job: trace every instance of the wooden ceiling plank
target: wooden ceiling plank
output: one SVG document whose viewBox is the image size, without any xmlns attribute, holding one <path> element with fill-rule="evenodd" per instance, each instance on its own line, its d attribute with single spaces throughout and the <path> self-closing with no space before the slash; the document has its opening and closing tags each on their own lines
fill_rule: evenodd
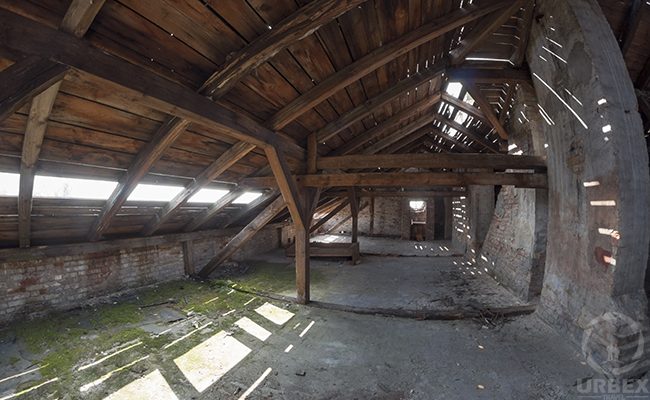
<svg viewBox="0 0 650 400">
<path fill-rule="evenodd" d="M 206 278 L 220 265 L 236 252 L 240 248 L 279 213 L 286 205 L 282 196 L 280 196 L 268 206 L 255 218 L 227 243 L 218 254 L 213 257 L 199 272 L 199 276 Z"/>
<path fill-rule="evenodd" d="M 502 8 L 507 5 L 510 1 L 490 1 L 485 3 L 480 7 L 471 5 L 434 20 L 374 50 L 331 76 L 309 91 L 303 94 L 287 105 L 272 117 L 268 124 L 275 129 L 281 129 L 304 113 L 340 90 L 371 72 L 417 47 L 492 12 Z"/>
<path fill-rule="evenodd" d="M 459 65 L 464 61 L 467 55 L 483 43 L 487 39 L 516 13 L 527 0 L 516 0 L 509 7 L 497 11 L 485 17 L 477 23 L 473 30 L 464 38 L 460 42 L 459 46 L 450 52 L 451 65 Z"/>
<path fill-rule="evenodd" d="M 426 114 L 410 123 L 396 130 L 389 135 L 367 147 L 364 148 L 362 154 L 373 154 L 378 152 L 406 137 L 417 130 L 431 123 L 435 120 L 434 116 Z M 426 133 L 427 132 L 423 132 L 422 135 Z"/>
<path fill-rule="evenodd" d="M 143 235 L 148 236 L 154 233 L 166 222 L 173 216 L 178 209 L 182 206 L 193 196 L 232 166 L 244 157 L 256 147 L 254 145 L 242 142 L 238 142 L 205 169 L 200 175 L 196 177 L 192 183 L 186 187 L 160 210 L 154 217 L 145 227 L 142 232 Z"/>
</svg>

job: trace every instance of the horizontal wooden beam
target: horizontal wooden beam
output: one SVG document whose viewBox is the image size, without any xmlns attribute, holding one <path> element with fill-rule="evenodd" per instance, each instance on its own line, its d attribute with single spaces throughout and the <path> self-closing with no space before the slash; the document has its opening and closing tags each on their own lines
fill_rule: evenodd
<svg viewBox="0 0 650 400">
<path fill-rule="evenodd" d="M 268 123 L 275 129 L 281 129 L 307 111 L 342 89 L 385 64 L 417 47 L 441 36 L 481 17 L 508 5 L 510 1 L 501 1 L 489 0 L 481 2 L 481 6 L 469 5 L 437 18 L 414 30 L 409 32 L 390 42 L 383 45 L 338 71 L 307 92 L 303 94 L 287 105 L 274 115 Z"/>
<path fill-rule="evenodd" d="M 299 184 L 308 187 L 408 187 L 441 186 L 492 185 L 511 185 L 524 188 L 547 188 L 547 175 L 543 173 L 525 173 L 461 172 L 396 173 L 353 173 L 310 175 L 303 175 L 295 177 Z M 245 185 L 253 187 L 274 187 L 276 183 L 273 177 L 244 178 Z"/>
<path fill-rule="evenodd" d="M 539 171 L 546 170 L 546 161 L 540 156 L 519 156 L 503 154 L 475 154 L 469 153 L 459 154 L 449 153 L 447 154 L 386 154 L 364 155 L 359 154 L 342 156 L 322 157 L 317 160 L 317 168 L 323 170 L 381 168 L 419 168 L 442 169 L 465 168 L 514 169 L 533 169 Z"/>
<path fill-rule="evenodd" d="M 441 197 L 453 197 L 464 196 L 467 192 L 464 190 L 460 190 L 434 191 L 436 190 L 428 191 L 374 191 L 362 190 L 357 194 L 361 197 L 395 197 L 415 199 L 419 199 Z"/>
</svg>

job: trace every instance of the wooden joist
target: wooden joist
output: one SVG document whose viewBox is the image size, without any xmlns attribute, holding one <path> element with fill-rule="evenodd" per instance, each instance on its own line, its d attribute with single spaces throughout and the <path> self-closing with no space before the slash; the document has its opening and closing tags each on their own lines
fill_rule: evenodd
<svg viewBox="0 0 650 400">
<path fill-rule="evenodd" d="M 268 123 L 274 129 L 281 129 L 310 109 L 342 89 L 390 61 L 422 45 L 466 24 L 502 8 L 511 2 L 490 0 L 482 2 L 480 7 L 472 5 L 459 9 L 436 19 L 376 49 L 349 65 L 341 69 L 307 92 L 298 97 L 275 114 Z"/>
<path fill-rule="evenodd" d="M 396 128 L 404 122 L 417 115 L 427 110 L 440 101 L 440 93 L 427 97 L 402 110 L 379 124 L 365 132 L 358 135 L 335 150 L 333 154 L 338 155 L 351 154 L 369 141 L 373 140 Z"/>
<path fill-rule="evenodd" d="M 506 140 L 508 139 L 509 135 L 502 124 L 499 119 L 496 115 L 493 108 L 481 91 L 481 90 L 474 82 L 470 81 L 466 81 L 465 85 L 468 91 L 472 97 L 476 102 L 492 126 L 501 138 L 501 139 Z"/>
<path fill-rule="evenodd" d="M 317 166 L 319 170 L 341 170 L 375 168 L 405 168 L 442 169 L 465 168 L 512 169 L 530 169 L 538 171 L 546 171 L 546 162 L 542 157 L 536 156 L 497 154 L 454 154 L 391 154 L 357 155 L 322 157 L 318 159 Z"/>
<path fill-rule="evenodd" d="M 195 180 L 176 196 L 162 209 L 156 215 L 146 226 L 141 233 L 144 235 L 150 235 L 157 231 L 183 204 L 202 189 L 211 183 L 211 182 L 255 148 L 254 145 L 243 142 L 239 142 L 232 147 L 206 168 Z"/>
<path fill-rule="evenodd" d="M 465 60 L 466 56 L 478 47 L 489 37 L 505 23 L 510 19 L 512 15 L 516 13 L 527 1 L 532 3 L 532 0 L 516 0 L 508 7 L 497 11 L 479 21 L 472 30 L 461 41 L 458 47 L 450 52 L 450 58 L 452 65 L 457 65 L 461 63 Z"/>
<path fill-rule="evenodd" d="M 231 256 L 279 213 L 285 206 L 285 202 L 281 195 L 271 203 L 254 219 L 236 235 L 200 270 L 199 275 L 206 279 L 214 270 Z"/>
<path fill-rule="evenodd" d="M 384 187 L 407 187 L 440 186 L 494 185 L 511 185 L 523 188 L 547 188 L 547 178 L 545 173 L 506 173 L 484 172 L 441 172 L 419 173 L 399 173 L 343 173 L 337 174 L 303 175 L 295 177 L 299 184 L 308 187 L 373 187 L 377 186 Z M 244 178 L 245 184 L 249 186 L 266 187 L 274 187 L 276 183 L 273 177 Z"/>
<path fill-rule="evenodd" d="M 328 124 L 316 132 L 318 143 L 325 142 L 353 124 L 361 120 L 405 93 L 441 75 L 445 70 L 446 66 L 446 62 L 440 62 L 434 65 L 398 82 L 398 83 L 358 106 Z"/>
<path fill-rule="evenodd" d="M 217 98 L 224 94 L 245 76 L 262 64 L 290 45 L 295 43 L 316 31 L 322 26 L 334 20 L 342 14 L 366 1 L 367 0 L 316 0 L 300 8 L 273 27 L 266 33 L 238 52 L 218 71 L 209 78 L 203 86 L 207 95 Z"/>
</svg>

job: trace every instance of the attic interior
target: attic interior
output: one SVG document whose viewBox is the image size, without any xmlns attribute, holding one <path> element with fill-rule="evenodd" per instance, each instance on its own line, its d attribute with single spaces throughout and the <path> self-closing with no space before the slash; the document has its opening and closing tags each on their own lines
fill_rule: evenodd
<svg viewBox="0 0 650 400">
<path fill-rule="evenodd" d="M 650 370 L 649 319 L 650 176 L 647 139 L 650 125 L 650 1 L 639 0 L 0 0 L 0 399 L 474 399 L 650 398 L 646 373 Z"/>
</svg>

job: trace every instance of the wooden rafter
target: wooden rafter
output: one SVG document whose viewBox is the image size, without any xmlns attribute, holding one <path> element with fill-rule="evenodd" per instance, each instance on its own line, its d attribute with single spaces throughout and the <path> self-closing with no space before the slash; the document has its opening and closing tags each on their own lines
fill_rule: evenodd
<svg viewBox="0 0 650 400">
<path fill-rule="evenodd" d="M 412 117 L 425 111 L 440 101 L 440 93 L 427 97 L 400 111 L 378 125 L 365 132 L 358 135 L 334 151 L 334 154 L 339 155 L 352 153 L 361 147 L 369 141 L 380 137 L 386 133 L 395 128 Z"/>
<path fill-rule="evenodd" d="M 426 126 L 426 127 L 419 129 L 404 137 L 389 146 L 382 149 L 378 153 L 390 154 L 399 152 L 404 150 L 405 147 L 420 139 L 428 134 L 432 131 L 433 127 L 431 126 Z"/>
<path fill-rule="evenodd" d="M 446 62 L 440 62 L 409 77 L 400 81 L 396 84 L 360 105 L 349 111 L 316 132 L 318 142 L 321 143 L 330 139 L 356 122 L 361 120 L 405 93 L 441 75 L 445 70 L 446 66 Z"/>
<path fill-rule="evenodd" d="M 485 17 L 478 22 L 474 28 L 461 42 L 458 47 L 450 52 L 450 58 L 452 65 L 457 65 L 463 62 L 468 54 L 474 50 L 479 46 L 515 14 L 527 1 L 532 3 L 532 0 L 515 0 L 511 5 L 506 8 L 496 11 L 490 15 Z"/>
<path fill-rule="evenodd" d="M 425 114 L 413 121 L 393 131 L 387 136 L 368 146 L 363 149 L 362 154 L 373 154 L 378 152 L 408 136 L 417 130 L 431 124 L 436 118 L 432 115 Z M 423 133 L 426 133 L 426 128 Z"/>
<path fill-rule="evenodd" d="M 302 185 L 308 187 L 371 187 L 375 186 L 392 187 L 451 186 L 484 185 L 513 185 L 517 187 L 540 188 L 546 188 L 546 173 L 505 173 L 483 172 L 464 172 L 404 173 L 385 173 L 346 173 L 296 176 L 297 181 Z M 245 178 L 246 185 L 254 187 L 274 187 L 276 183 L 273 177 Z"/>
<path fill-rule="evenodd" d="M 469 115 L 486 123 L 489 123 L 489 121 L 482 111 L 470 104 L 460 99 L 450 95 L 446 93 L 442 93 L 442 100 L 452 105 L 457 108 L 459 108 L 463 111 Z M 456 111 L 450 119 L 454 120 L 457 109 Z"/>
<path fill-rule="evenodd" d="M 269 222 L 286 206 L 283 198 L 279 196 L 268 206 L 252 221 L 246 226 L 236 235 L 200 270 L 199 275 L 206 279 L 214 270 L 231 256 Z"/>
<path fill-rule="evenodd" d="M 511 68 L 492 69 L 484 68 L 458 67 L 456 68 L 448 68 L 446 74 L 450 81 L 465 81 L 470 80 L 473 82 L 481 84 L 503 84 L 503 82 L 524 84 L 532 87 L 530 71 L 526 68 L 519 68 L 515 69 Z"/>
<path fill-rule="evenodd" d="M 341 69 L 307 92 L 297 98 L 284 107 L 273 116 L 269 122 L 270 126 L 276 129 L 281 129 L 307 111 L 345 87 L 392 60 L 414 49 L 419 46 L 492 12 L 502 8 L 510 3 L 509 1 L 496 1 L 490 0 L 482 3 L 481 7 L 470 5 L 438 18 L 378 48 L 347 66 Z"/>
<path fill-rule="evenodd" d="M 479 144 L 484 147 L 489 151 L 495 153 L 499 152 L 497 147 L 492 143 L 483 137 L 473 131 L 466 126 L 458 123 L 450 119 L 443 115 L 436 113 L 435 116 L 437 120 L 460 132 L 464 134 Z"/>
<path fill-rule="evenodd" d="M 508 132 L 507 132 L 497 116 L 496 115 L 493 108 L 483 94 L 480 89 L 475 83 L 470 81 L 466 81 L 465 84 L 469 92 L 472 97 L 476 102 L 492 126 L 498 134 L 503 140 L 507 140 L 509 136 Z"/>
<path fill-rule="evenodd" d="M 181 206 L 195 194 L 208 185 L 215 179 L 229 168 L 240 160 L 255 148 L 255 146 L 244 142 L 239 142 L 232 147 L 206 168 L 200 175 L 195 178 L 193 182 L 186 187 L 161 209 L 145 227 L 142 232 L 143 235 L 150 235 L 157 231 Z"/>
<path fill-rule="evenodd" d="M 327 222 L 341 211 L 349 205 L 349 199 L 342 199 L 336 207 L 331 210 L 323 217 L 313 224 L 310 229 L 310 234 L 316 231 Z"/>
<path fill-rule="evenodd" d="M 619 35 L 618 39 L 623 57 L 626 56 L 634 39 L 637 30 L 643 13 L 642 7 L 644 2 L 643 0 L 631 0 L 625 18 L 623 27 Z"/>
<path fill-rule="evenodd" d="M 519 30 L 521 33 L 516 49 L 511 59 L 512 64 L 516 67 L 520 67 L 524 63 L 526 51 L 528 46 L 534 13 L 535 5 L 535 1 L 531 1 L 526 4 L 522 19 L 519 26 Z"/>
<path fill-rule="evenodd" d="M 367 0 L 316 0 L 302 7 L 281 21 L 265 34 L 238 52 L 223 66 L 206 81 L 203 86 L 207 95 L 218 98 L 222 96 L 245 76 L 281 51 L 304 38 L 351 9 L 365 2 Z"/>
<path fill-rule="evenodd" d="M 499 121 L 502 126 L 505 124 L 507 115 L 515 95 L 516 89 L 516 85 L 512 84 L 509 84 L 508 87 L 505 99 L 504 100 L 503 107 L 499 115 Z"/>
<path fill-rule="evenodd" d="M 213 218 L 227 206 L 244 193 L 244 189 L 239 189 L 237 190 L 232 190 L 214 203 L 204 211 L 189 222 L 183 229 L 186 232 L 191 232 L 199 228 Z"/>
<path fill-rule="evenodd" d="M 275 179 L 290 212 L 295 225 L 297 229 L 305 229 L 306 225 L 304 219 L 304 213 L 301 199 L 299 189 L 282 153 L 274 147 L 270 147 L 265 150 L 269 164 L 273 172 Z"/>
<path fill-rule="evenodd" d="M 58 93 L 63 75 L 59 80 L 32 100 L 27 122 L 23 141 L 18 202 L 19 229 L 19 247 L 30 247 L 33 188 L 36 166 L 47 127 L 48 120 Z M 80 39 L 85 34 L 103 5 L 104 0 L 91 1 L 85 0 L 73 0 L 67 10 L 59 29 L 64 32 L 70 33 Z M 59 69 L 56 65 L 52 65 L 54 70 Z"/>
</svg>

